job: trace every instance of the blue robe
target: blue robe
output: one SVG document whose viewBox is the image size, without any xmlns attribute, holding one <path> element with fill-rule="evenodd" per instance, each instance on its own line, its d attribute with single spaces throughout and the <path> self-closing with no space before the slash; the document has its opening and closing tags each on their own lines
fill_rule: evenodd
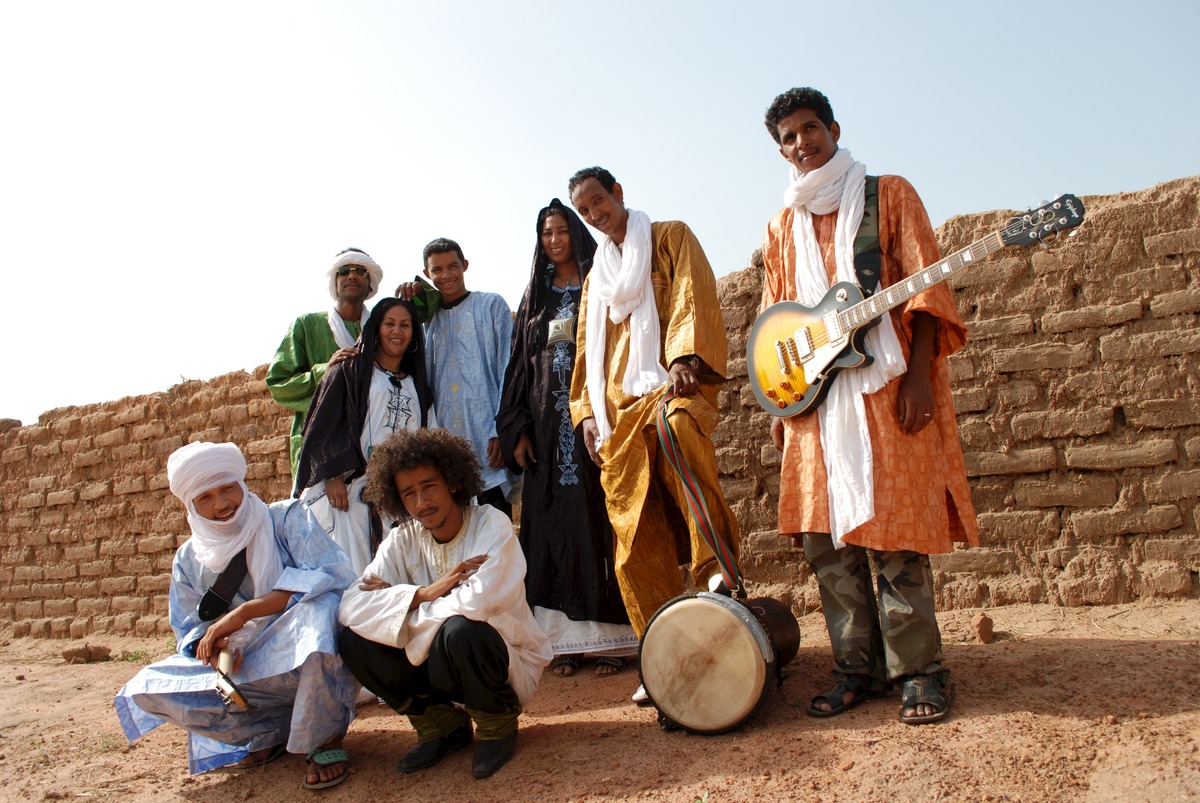
<svg viewBox="0 0 1200 803">
<path fill-rule="evenodd" d="M 513 321 L 510 308 L 501 296 L 492 293 L 472 292 L 451 307 L 442 307 L 426 326 L 428 379 L 434 395 L 434 407 L 439 425 L 472 443 L 482 468 L 482 490 L 488 490 L 501 485 L 506 496 L 511 492 L 513 479 L 506 469 L 488 469 L 487 449 L 490 439 L 498 437 L 495 419 L 500 405 L 504 379 L 511 352 Z"/>
<path fill-rule="evenodd" d="M 359 686 L 337 655 L 338 611 L 342 591 L 356 578 L 345 553 L 331 541 L 301 501 L 283 501 L 270 506 L 275 538 L 284 569 L 274 588 L 294 592 L 287 609 L 279 615 L 254 620 L 247 628 L 258 627 L 243 648 L 243 663 L 232 678 L 253 708 L 247 711 L 227 706 L 215 690 L 216 672 L 195 658 L 195 648 L 211 623 L 199 620 L 198 602 L 219 575 L 198 563 L 190 540 L 180 547 L 174 559 L 170 592 L 170 621 L 178 643 L 178 654 L 144 668 L 119 691 L 113 703 L 127 738 L 132 742 L 167 721 L 189 730 L 189 770 L 196 774 L 238 762 L 249 753 L 286 742 L 288 752 L 304 754 L 345 733 L 354 716 L 354 705 Z M 253 582 L 248 574 L 231 607 L 252 599 Z"/>
</svg>

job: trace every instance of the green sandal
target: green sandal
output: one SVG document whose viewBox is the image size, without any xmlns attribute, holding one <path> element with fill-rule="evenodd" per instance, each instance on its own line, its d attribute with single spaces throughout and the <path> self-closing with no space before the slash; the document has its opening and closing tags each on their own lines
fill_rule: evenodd
<svg viewBox="0 0 1200 803">
<path fill-rule="evenodd" d="M 327 781 L 319 781 L 315 783 L 309 783 L 306 776 L 303 786 L 308 789 L 315 790 L 327 788 L 338 785 L 347 780 L 349 773 L 350 756 L 346 750 L 339 748 L 332 749 L 318 748 L 309 752 L 306 756 L 306 763 L 316 765 L 321 768 L 340 763 L 345 764 L 345 769 L 341 774 Z"/>
</svg>

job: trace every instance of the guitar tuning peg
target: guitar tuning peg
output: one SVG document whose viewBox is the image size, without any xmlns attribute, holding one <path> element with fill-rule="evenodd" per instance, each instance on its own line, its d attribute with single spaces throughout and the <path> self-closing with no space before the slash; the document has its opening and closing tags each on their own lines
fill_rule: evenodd
<svg viewBox="0 0 1200 803">
<path fill-rule="evenodd" d="M 1048 201 L 1044 199 L 1039 200 L 1035 199 L 1030 203 L 1029 210 L 1039 209 L 1040 208 L 1047 205 Z"/>
</svg>

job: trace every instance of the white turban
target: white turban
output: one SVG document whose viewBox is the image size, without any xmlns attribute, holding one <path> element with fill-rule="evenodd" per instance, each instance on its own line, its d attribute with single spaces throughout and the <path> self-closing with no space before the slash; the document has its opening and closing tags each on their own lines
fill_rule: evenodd
<svg viewBox="0 0 1200 803">
<path fill-rule="evenodd" d="M 361 251 L 350 250 L 339 255 L 327 273 L 329 284 L 329 292 L 334 301 L 338 301 L 336 287 L 337 269 L 348 266 L 357 265 L 367 268 L 370 282 L 370 288 L 366 300 L 374 297 L 382 283 L 383 277 L 382 268 L 369 256 Z"/>
<path fill-rule="evenodd" d="M 171 492 L 185 504 L 192 533 L 192 543 L 197 560 L 208 569 L 221 573 L 237 553 L 246 548 L 249 573 L 254 581 L 254 595 L 259 597 L 272 590 L 283 569 L 274 538 L 274 529 L 268 506 L 247 488 L 244 481 L 247 470 L 247 463 L 239 448 L 230 442 L 220 444 L 197 442 L 186 445 L 171 454 L 167 462 L 167 474 Z M 242 504 L 228 521 L 211 520 L 200 515 L 194 505 L 194 499 L 205 492 L 235 482 L 241 486 L 244 496 Z"/>
</svg>

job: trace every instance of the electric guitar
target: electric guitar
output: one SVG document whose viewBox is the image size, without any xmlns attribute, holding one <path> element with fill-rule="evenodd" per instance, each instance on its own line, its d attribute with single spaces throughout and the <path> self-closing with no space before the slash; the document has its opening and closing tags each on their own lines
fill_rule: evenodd
<svg viewBox="0 0 1200 803">
<path fill-rule="evenodd" d="M 752 390 L 763 409 L 775 416 L 788 417 L 810 413 L 821 404 L 838 372 L 870 364 L 874 360 L 864 349 L 865 334 L 891 309 L 1003 247 L 1038 244 L 1043 238 L 1083 223 L 1084 205 L 1075 195 L 1063 195 L 1041 207 L 1011 219 L 1007 226 L 932 264 L 908 278 L 865 298 L 858 284 L 843 281 L 833 285 L 817 305 L 810 308 L 792 300 L 776 303 L 763 312 L 752 327 L 747 344 L 747 372 Z"/>
</svg>

